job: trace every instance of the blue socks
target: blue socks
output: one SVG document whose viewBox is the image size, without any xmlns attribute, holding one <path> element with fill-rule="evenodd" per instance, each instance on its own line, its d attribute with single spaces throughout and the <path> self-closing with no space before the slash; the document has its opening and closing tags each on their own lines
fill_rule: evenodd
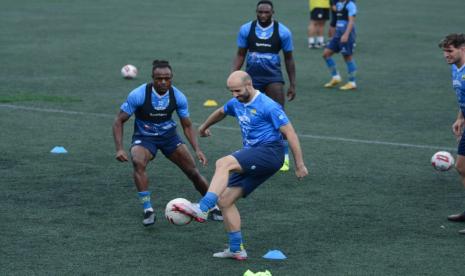
<svg viewBox="0 0 465 276">
<path fill-rule="evenodd" d="M 242 236 L 241 231 L 236 231 L 238 232 L 230 232 L 228 233 L 229 239 L 229 247 L 231 252 L 236 252 L 241 251 L 242 243 Z"/>
<path fill-rule="evenodd" d="M 352 61 L 346 62 L 349 77 L 349 81 L 354 82 L 355 82 L 356 72 L 357 68 L 355 63 L 352 59 Z"/>
<path fill-rule="evenodd" d="M 335 61 L 331 58 L 333 57 L 328 57 L 330 58 L 325 59 L 327 66 L 329 69 L 332 77 L 338 76 L 339 74 L 337 70 Z"/>
<path fill-rule="evenodd" d="M 148 209 L 152 209 L 151 200 L 151 196 L 150 198 L 151 193 L 148 191 L 144 191 L 142 192 L 138 192 L 138 195 L 141 203 L 142 203 L 144 210 Z"/>
<path fill-rule="evenodd" d="M 214 193 L 211 192 L 207 192 L 203 198 L 199 201 L 200 208 L 203 212 L 207 212 L 215 206 L 218 200 L 218 196 Z"/>
</svg>

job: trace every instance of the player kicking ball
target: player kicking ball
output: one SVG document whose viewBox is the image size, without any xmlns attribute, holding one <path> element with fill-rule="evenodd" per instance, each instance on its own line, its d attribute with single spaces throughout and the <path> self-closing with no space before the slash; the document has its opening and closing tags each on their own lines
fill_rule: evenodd
<svg viewBox="0 0 465 276">
<path fill-rule="evenodd" d="M 211 136 L 210 127 L 223 119 L 228 115 L 236 118 L 241 129 L 243 144 L 243 148 L 217 160 L 215 172 L 208 190 L 199 203 L 183 204 L 174 204 L 177 210 L 192 217 L 199 222 L 206 222 L 209 212 L 217 203 L 222 211 L 225 227 L 228 233 L 229 241 L 229 247 L 224 251 L 214 254 L 213 257 L 241 260 L 247 259 L 247 254 L 244 248 L 241 230 L 241 218 L 235 203 L 240 197 L 246 197 L 280 169 L 284 161 L 284 155 L 283 134 L 287 137 L 295 162 L 295 173 L 299 180 L 306 176 L 308 172 L 304 162 L 299 140 L 291 123 L 280 105 L 252 86 L 252 80 L 246 72 L 240 71 L 235 71 L 228 78 L 227 85 L 234 98 L 230 100 L 222 107 L 214 111 L 199 128 L 199 134 L 203 137 Z"/>
</svg>

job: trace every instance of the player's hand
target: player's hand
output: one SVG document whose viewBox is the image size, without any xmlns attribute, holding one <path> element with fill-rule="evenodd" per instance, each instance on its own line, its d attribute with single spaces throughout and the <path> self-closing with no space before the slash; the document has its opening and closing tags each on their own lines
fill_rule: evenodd
<svg viewBox="0 0 465 276">
<path fill-rule="evenodd" d="M 208 127 L 206 130 L 203 125 L 201 125 L 198 130 L 198 132 L 201 138 L 202 137 L 206 137 L 211 136 L 211 133 Z"/>
<path fill-rule="evenodd" d="M 287 97 L 288 101 L 292 101 L 295 97 L 296 96 L 295 87 L 293 86 L 289 86 L 287 93 Z"/>
<path fill-rule="evenodd" d="M 349 37 L 350 36 L 345 34 L 341 37 L 340 42 L 343 43 L 347 43 Z"/>
<path fill-rule="evenodd" d="M 208 163 L 208 161 L 205 155 L 201 150 L 197 150 L 196 153 L 198 159 L 200 163 L 204 166 L 206 166 Z"/>
<path fill-rule="evenodd" d="M 296 177 L 297 175 L 298 180 L 302 180 L 304 177 L 308 175 L 308 171 L 305 165 L 303 164 L 301 165 L 297 165 L 295 171 Z"/>
<path fill-rule="evenodd" d="M 129 160 L 128 157 L 127 153 L 123 150 L 118 150 L 116 153 L 116 157 L 115 157 L 118 161 L 123 162 L 127 162 Z"/>
<path fill-rule="evenodd" d="M 452 130 L 458 141 L 461 138 L 463 129 L 464 120 L 460 119 L 457 119 L 452 126 Z"/>
</svg>

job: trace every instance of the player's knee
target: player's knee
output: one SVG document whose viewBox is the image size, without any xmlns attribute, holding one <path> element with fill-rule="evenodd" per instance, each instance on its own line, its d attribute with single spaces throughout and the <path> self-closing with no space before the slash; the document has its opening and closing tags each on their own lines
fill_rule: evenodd
<svg viewBox="0 0 465 276">
<path fill-rule="evenodd" d="M 223 157 L 223 158 L 218 159 L 215 164 L 216 168 L 216 170 L 225 170 L 230 171 L 233 164 L 232 164 L 231 160 L 227 157 Z"/>
<path fill-rule="evenodd" d="M 232 203 L 229 199 L 229 201 L 225 198 L 224 197 L 220 197 L 220 198 L 217 203 L 217 205 L 218 205 L 220 209 L 224 209 L 230 207 Z"/>
<path fill-rule="evenodd" d="M 133 158 L 132 161 L 133 167 L 135 171 L 144 171 L 146 167 L 146 162 L 144 160 L 136 158 Z"/>
</svg>

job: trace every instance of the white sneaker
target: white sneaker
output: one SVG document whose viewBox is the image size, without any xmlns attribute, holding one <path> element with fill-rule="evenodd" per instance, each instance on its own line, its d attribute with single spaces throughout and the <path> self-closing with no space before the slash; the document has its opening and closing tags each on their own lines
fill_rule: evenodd
<svg viewBox="0 0 465 276">
<path fill-rule="evenodd" d="M 213 254 L 213 257 L 220 258 L 230 258 L 238 260 L 246 260 L 247 258 L 248 257 L 245 249 L 235 252 L 231 252 L 229 248 L 228 248 L 224 250 L 224 251 L 216 253 Z"/>
<path fill-rule="evenodd" d="M 143 225 L 145 226 L 149 226 L 154 224 L 156 219 L 155 217 L 155 213 L 152 211 L 146 211 L 145 213 L 144 211 Z"/>
<path fill-rule="evenodd" d="M 200 208 L 199 203 L 192 203 L 188 204 L 180 203 L 176 203 L 172 205 L 176 210 L 186 215 L 190 216 L 195 220 L 198 222 L 202 222 L 202 223 L 206 221 L 208 217 L 208 212 L 203 212 Z"/>
<path fill-rule="evenodd" d="M 209 219 L 213 221 L 222 221 L 224 220 L 223 217 L 221 210 L 217 207 L 219 206 L 216 206 L 210 210 L 209 213 Z"/>
</svg>

